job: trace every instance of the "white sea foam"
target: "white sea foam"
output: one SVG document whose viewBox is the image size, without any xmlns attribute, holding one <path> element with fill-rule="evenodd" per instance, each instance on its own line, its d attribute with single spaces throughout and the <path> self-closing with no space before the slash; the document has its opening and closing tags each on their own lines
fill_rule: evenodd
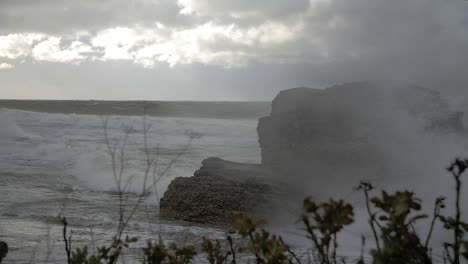
<svg viewBox="0 0 468 264">
<path fill-rule="evenodd" d="M 107 191 L 117 190 L 113 167 L 119 170 L 121 163 L 119 156 L 122 141 L 125 137 L 125 130 L 131 131 L 125 149 L 125 169 L 123 173 L 124 183 L 129 182 L 126 190 L 130 192 L 141 192 L 145 173 L 145 156 L 143 150 L 144 140 L 142 131 L 143 123 L 142 116 L 113 116 L 105 118 L 91 115 L 37 113 L 25 111 L 2 109 L 0 113 L 0 137 L 8 141 L 23 140 L 22 145 L 17 144 L 9 145 L 6 153 L 10 157 L 14 154 L 27 160 L 27 164 L 23 163 L 16 164 L 10 160 L 3 160 L 13 169 L 29 170 L 32 175 L 37 171 L 38 166 L 48 168 L 48 174 L 54 169 L 57 174 L 64 174 L 75 178 L 79 188 Z M 256 120 L 237 120 L 149 117 L 145 120 L 151 128 L 148 137 L 148 146 L 151 153 L 158 156 L 158 171 L 160 176 L 171 161 L 177 159 L 171 168 L 162 176 L 155 190 L 161 196 L 172 179 L 179 176 L 191 176 L 195 170 L 199 168 L 201 160 L 209 156 L 218 156 L 234 160 L 244 161 L 259 160 L 259 152 L 255 128 Z M 105 143 L 103 120 L 108 119 L 108 139 L 111 145 L 117 144 L 117 162 L 112 166 L 108 148 Z M 188 130 L 200 136 L 189 144 Z M 152 184 L 153 180 L 151 172 L 147 183 Z"/>
<path fill-rule="evenodd" d="M 92 226 L 95 236 L 102 240 L 110 239 L 116 225 L 119 203 L 113 192 L 116 188 L 110 157 L 104 139 L 103 118 L 95 115 L 53 114 L 0 109 L 0 197 L 0 208 L 4 208 L 2 217 L 6 217 L 9 223 L 7 236 L 11 237 L 9 244 L 19 248 L 24 247 L 24 241 L 33 241 L 36 235 L 44 235 L 44 220 L 47 224 L 59 214 L 64 213 L 75 231 L 74 240 L 78 246 L 81 241 L 89 241 L 88 229 Z M 168 222 L 160 224 L 157 215 L 157 204 L 172 179 L 179 176 L 191 176 L 200 166 L 203 159 L 210 156 L 217 156 L 236 161 L 260 161 L 260 153 L 256 136 L 256 120 L 243 120 L 153 117 L 147 117 L 147 123 L 151 128 L 148 137 L 148 149 L 153 154 L 158 154 L 158 172 L 162 173 L 169 162 L 176 159 L 172 167 L 158 183 L 128 227 L 129 232 L 138 236 L 144 241 L 161 235 L 165 240 L 186 241 L 185 233 L 192 238 L 207 237 L 222 238 L 225 232 L 203 227 L 191 227 L 184 224 Z M 132 128 L 126 147 L 125 169 L 123 174 L 124 182 L 131 179 L 131 183 L 126 189 L 131 200 L 142 189 L 145 167 L 145 156 L 143 151 L 142 118 L 137 116 L 110 116 L 108 126 L 108 135 L 111 145 L 122 140 L 126 128 Z M 188 145 L 188 130 L 201 136 Z M 60 232 L 51 232 L 52 240 L 60 240 Z M 151 185 L 152 176 L 148 180 Z"/>
<path fill-rule="evenodd" d="M 33 134 L 27 133 L 18 125 L 16 121 L 15 116 L 16 111 L 11 110 L 7 109 L 0 109 L 0 140 L 4 140 L 27 139 L 38 139 L 38 136 Z"/>
</svg>

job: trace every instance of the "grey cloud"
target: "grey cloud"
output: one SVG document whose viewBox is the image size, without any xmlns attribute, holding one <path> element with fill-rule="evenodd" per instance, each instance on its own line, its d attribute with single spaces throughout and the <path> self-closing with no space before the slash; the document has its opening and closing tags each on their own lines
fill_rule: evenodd
<svg viewBox="0 0 468 264">
<path fill-rule="evenodd" d="M 291 17 L 293 17 L 306 11 L 309 7 L 309 0 L 258 0 L 254 1 L 248 0 L 238 0 L 234 1 L 228 0 L 178 0 L 179 6 L 182 8 L 181 13 L 195 14 L 205 18 L 225 23 L 235 23 L 241 26 L 250 26 L 254 24 L 262 23 L 266 20 L 285 20 Z"/>
<path fill-rule="evenodd" d="M 40 0 L 1 0 L 0 5 L 0 34 L 6 34 L 22 32 L 39 32 L 53 34 L 63 34 L 81 30 L 96 31 L 115 26 L 131 26 L 136 24 L 144 26 L 151 26 L 158 22 L 174 27 L 185 27 L 212 21 L 223 24 L 234 23 L 239 26 L 246 27 L 262 23 L 266 20 L 285 20 L 307 10 L 309 4 L 307 0 L 296 0 L 292 1 L 280 0 L 269 1 L 265 0 L 255 1 L 241 0 L 237 1 L 223 0 L 200 0 L 190 1 L 201 12 L 199 16 L 191 15 L 184 15 L 180 13 L 184 6 L 178 4 L 178 0 L 96 0 Z M 240 17 L 232 17 L 236 13 Z"/>
<path fill-rule="evenodd" d="M 302 28 L 294 36 L 274 45 L 259 41 L 263 36 L 257 37 L 248 45 L 221 34 L 197 42 L 206 54 L 220 52 L 235 59 L 240 54 L 246 54 L 249 63 L 242 69 L 220 69 L 221 62 L 214 60 L 194 60 L 192 65 L 176 65 L 173 69 L 162 63 L 156 63 L 153 69 L 143 69 L 138 65 L 129 66 L 130 62 L 117 62 L 83 63 L 82 67 L 68 64 L 63 70 L 82 71 L 84 78 L 75 82 L 91 87 L 100 82 L 94 76 L 98 74 L 83 67 L 98 67 L 103 73 L 110 74 L 116 65 L 125 65 L 126 72 L 120 67 L 122 75 L 134 82 L 135 86 L 152 87 L 149 83 L 158 83 L 152 88 L 141 89 L 141 95 L 166 94 L 168 98 L 176 98 L 176 92 L 168 91 L 169 87 L 179 87 L 174 89 L 195 99 L 208 98 L 270 99 L 280 89 L 302 85 L 319 87 L 339 82 L 382 79 L 408 81 L 443 90 L 468 87 L 468 59 L 468 2 L 461 0 L 356 0 L 265 1 L 189 0 L 178 1 L 172 0 L 157 1 L 89 0 L 76 1 L 68 0 L 62 1 L 2 0 L 0 4 L 0 34 L 22 32 L 50 32 L 55 35 L 72 34 L 80 30 L 90 31 L 91 35 L 79 39 L 86 44 L 101 30 L 121 26 L 131 27 L 135 24 L 148 28 L 154 27 L 154 22 L 159 21 L 174 30 L 192 29 L 209 22 L 225 29 L 231 24 L 243 32 L 243 38 L 248 39 L 250 29 L 256 29 L 268 22 L 280 24 L 292 29 L 293 25 L 301 24 Z M 17 68 L 1 73 L 4 78 L 33 67 L 37 69 L 52 70 L 53 66 L 49 64 L 38 64 L 24 68 L 17 63 L 8 61 Z M 179 14 L 185 4 L 193 3 L 194 13 Z M 123 83 L 131 87 L 130 81 L 122 81 L 110 87 L 118 87 L 124 93 Z M 75 92 L 74 97 L 82 97 L 84 93 Z M 10 82 L 14 88 L 15 80 L 10 78 Z M 64 88 L 75 91 L 77 87 Z"/>
<path fill-rule="evenodd" d="M 398 79 L 427 84 L 434 86 L 459 86 L 468 84 L 465 70 L 468 66 L 465 58 L 468 53 L 468 3 L 464 1 L 455 1 L 417 0 L 411 1 L 397 0 L 393 1 L 377 0 L 366 0 L 342 1 L 336 0 L 320 5 L 310 13 L 304 35 L 309 36 L 310 41 L 317 39 L 328 56 L 326 61 L 321 62 L 322 66 L 328 70 L 320 79 L 326 79 L 330 82 L 337 82 L 353 79 Z M 305 51 L 303 56 L 315 56 L 315 52 Z"/>
<path fill-rule="evenodd" d="M 42 1 L 32 0 L 2 0 L 0 3 L 0 33 L 4 34 L 20 32 L 40 32 L 54 34 L 63 34 L 81 30 L 94 31 L 116 26 L 128 26 L 136 24 L 145 25 L 152 25 L 158 21 L 170 25 L 178 26 L 191 24 L 196 22 L 198 18 L 180 15 L 176 1 L 170 0 L 136 0 L 132 1 L 124 0 L 82 0 L 78 1 L 74 0 L 46 0 Z"/>
</svg>

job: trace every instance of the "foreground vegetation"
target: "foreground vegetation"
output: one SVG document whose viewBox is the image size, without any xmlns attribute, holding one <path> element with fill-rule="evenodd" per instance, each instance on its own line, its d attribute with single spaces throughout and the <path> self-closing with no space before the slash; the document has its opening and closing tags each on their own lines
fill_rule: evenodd
<svg viewBox="0 0 468 264">
<path fill-rule="evenodd" d="M 142 251 L 141 263 L 150 264 L 184 264 L 193 263 L 196 256 L 204 258 L 207 263 L 214 264 L 229 263 L 233 264 L 246 262 L 246 256 L 252 262 L 259 264 L 306 263 L 334 264 L 339 263 L 354 263 L 361 264 L 369 262 L 377 264 L 411 263 L 418 264 L 434 263 L 433 250 L 429 245 L 434 228 L 438 224 L 442 224 L 446 231 L 450 232 L 452 239 L 441 245 L 443 249 L 442 256 L 437 262 L 456 264 L 468 259 L 468 242 L 465 238 L 465 232 L 468 232 L 468 224 L 461 219 L 461 207 L 462 175 L 468 168 L 468 160 L 456 159 L 448 169 L 455 182 L 454 215 L 445 215 L 441 212 L 445 209 L 446 197 L 440 197 L 435 200 L 432 216 L 421 214 L 421 200 L 417 198 L 413 192 L 401 191 L 390 193 L 383 191 L 378 196 L 371 196 L 375 188 L 368 182 L 361 182 L 358 188 L 362 192 L 365 199 L 369 225 L 376 247 L 370 251 L 371 260 L 365 262 L 364 257 L 365 238 L 362 239 L 362 252 L 359 260 L 348 260 L 338 255 L 339 243 L 338 236 L 343 229 L 354 222 L 354 211 L 352 205 L 342 200 L 331 200 L 319 203 L 308 198 L 303 201 L 303 211 L 300 220 L 311 243 L 311 250 L 308 258 L 298 257 L 282 238 L 259 227 L 263 224 L 241 214 L 234 222 L 232 232 L 228 232 L 224 241 L 214 241 L 204 238 L 198 250 L 192 246 L 166 245 L 163 240 L 149 241 Z M 123 236 L 125 228 L 131 217 L 120 222 L 117 234 L 110 245 L 99 247 L 91 253 L 87 247 L 73 249 L 67 220 L 62 216 L 64 246 L 68 264 L 110 264 L 117 263 L 124 250 L 137 241 L 136 237 Z M 426 237 L 422 237 L 414 227 L 420 220 L 430 218 Z M 0 242 L 0 264 L 8 252 L 8 245 L 4 242 Z M 234 243 L 234 236 L 241 237 L 242 244 Z M 238 258 L 242 253 L 243 259 Z"/>
</svg>

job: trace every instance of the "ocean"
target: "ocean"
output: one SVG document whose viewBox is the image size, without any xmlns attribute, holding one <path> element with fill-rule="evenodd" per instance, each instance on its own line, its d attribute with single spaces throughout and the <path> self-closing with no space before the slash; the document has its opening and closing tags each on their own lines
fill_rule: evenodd
<svg viewBox="0 0 468 264">
<path fill-rule="evenodd" d="M 175 242 L 179 245 L 199 245 L 203 237 L 223 240 L 228 229 L 216 226 L 198 224 L 159 218 L 159 200 L 173 179 L 180 176 L 189 177 L 201 166 L 201 161 L 208 157 L 217 157 L 236 162 L 261 163 L 261 155 L 256 128 L 260 117 L 269 115 L 271 103 L 261 102 L 238 103 L 234 102 L 134 102 L 72 101 L 26 101 L 0 100 L 0 240 L 6 241 L 11 248 L 4 263 L 66 263 L 66 258 L 59 215 L 67 218 L 72 235 L 72 248 L 88 246 L 91 253 L 96 246 L 108 245 L 116 232 L 119 216 L 119 198 L 108 146 L 116 146 L 119 151 L 125 142 L 125 168 L 122 175 L 128 185 L 125 194 L 126 213 L 133 207 L 144 182 L 146 153 L 150 153 L 157 158 L 157 170 L 160 180 L 141 204 L 126 229 L 126 234 L 140 238 L 123 255 L 124 263 L 137 263 L 147 240 L 161 239 L 167 243 Z M 368 225 L 362 195 L 351 188 L 344 196 L 354 204 L 357 222 L 340 234 L 340 255 L 355 259 L 361 253 L 361 235 L 367 236 L 365 254 L 375 247 Z M 306 256 L 311 245 L 297 221 L 300 211 L 289 215 L 277 215 L 278 225 L 268 225 L 267 229 L 282 236 L 295 251 Z M 437 182 L 423 192 L 424 197 L 449 193 L 441 185 L 450 190 L 451 182 L 444 178 L 446 160 L 429 158 L 438 162 L 431 167 L 439 168 L 428 175 L 423 175 L 427 181 Z M 430 149 L 450 149 L 450 158 L 457 147 L 458 137 L 450 141 L 437 141 L 438 137 L 432 137 Z M 445 234 L 436 228 L 434 245 L 441 245 Z M 438 157 L 445 153 L 440 151 L 430 154 Z M 147 132 L 145 148 L 144 126 Z M 432 197 L 426 207 L 431 208 Z M 200 258 L 194 263 L 204 263 Z M 408 186 L 409 177 L 403 187 Z"/>
<path fill-rule="evenodd" d="M 145 158 L 143 128 L 145 123 L 148 127 L 147 148 L 158 153 L 158 173 L 163 174 L 157 186 L 140 207 L 127 228 L 127 233 L 140 238 L 125 254 L 126 263 L 132 263 L 131 259 L 139 254 L 148 239 L 159 239 L 184 245 L 197 244 L 203 236 L 218 239 L 224 238 L 226 229 L 158 218 L 158 201 L 172 179 L 179 176 L 191 176 L 200 166 L 203 159 L 214 156 L 233 161 L 260 163 L 260 150 L 256 133 L 257 119 L 269 113 L 269 103 L 261 102 L 242 103 L 228 102 L 125 102 L 75 101 L 3 101 L 0 105 L 0 239 L 8 242 L 10 250 L 5 263 L 65 263 L 65 252 L 62 237 L 62 226 L 58 220 L 59 215 L 67 218 L 72 233 L 73 247 L 86 245 L 91 248 L 108 243 L 112 238 L 118 223 L 119 201 L 106 142 L 120 142 L 128 137 L 125 149 L 125 163 L 124 178 L 130 183 L 126 193 L 128 208 L 132 208 L 143 182 Z M 107 141 L 103 125 L 107 122 Z M 170 163 L 170 169 L 163 173 Z"/>
</svg>

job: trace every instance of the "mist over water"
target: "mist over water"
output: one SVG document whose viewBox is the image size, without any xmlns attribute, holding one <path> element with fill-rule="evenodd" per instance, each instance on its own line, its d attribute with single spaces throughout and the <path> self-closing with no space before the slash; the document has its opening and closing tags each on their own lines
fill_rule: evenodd
<svg viewBox="0 0 468 264">
<path fill-rule="evenodd" d="M 102 117 L 97 116 L 36 113 L 4 109 L 0 112 L 4 126 L 0 132 L 3 139 L 7 139 L 11 142 L 20 141 L 25 149 L 16 149 L 27 153 L 20 153 L 35 157 L 37 162 L 50 161 L 62 165 L 66 172 L 83 182 L 83 187 L 93 188 L 101 190 L 111 190 L 113 182 L 110 160 L 105 141 Z M 177 176 L 190 176 L 200 165 L 201 160 L 207 157 L 214 148 L 212 155 L 217 155 L 239 161 L 249 161 L 258 162 L 259 158 L 255 135 L 256 120 L 233 120 L 150 117 L 146 119 L 151 128 L 148 137 L 148 146 L 155 151 L 160 151 L 162 166 L 183 151 L 181 162 L 172 169 L 178 170 Z M 143 135 L 142 131 L 143 121 L 142 117 L 134 116 L 112 116 L 108 120 L 109 140 L 112 144 L 123 139 L 126 130 L 131 130 L 127 148 L 126 160 L 128 167 L 126 174 L 130 177 L 135 176 L 141 172 L 143 164 Z M 195 132 L 200 134 L 201 138 L 190 142 L 188 132 Z M 230 142 L 240 144 L 219 152 Z M 235 156 L 236 151 L 246 151 L 245 155 Z M 26 149 L 28 143 L 32 149 Z"/>
<path fill-rule="evenodd" d="M 295 221 L 300 215 L 301 200 L 306 196 L 311 196 L 319 202 L 331 197 L 344 199 L 355 205 L 356 223 L 342 232 L 342 255 L 358 257 L 360 251 L 360 238 L 362 234 L 368 238 L 367 250 L 373 247 L 362 195 L 354 189 L 362 179 L 371 181 L 378 189 L 371 195 L 379 195 L 381 190 L 411 190 L 424 201 L 424 212 L 431 214 L 433 202 L 440 195 L 448 196 L 446 213 L 452 211 L 453 181 L 445 168 L 457 157 L 468 157 L 468 143 L 466 129 L 454 130 L 428 127 L 428 120 L 440 114 L 432 108 L 455 112 L 464 110 L 459 98 L 444 98 L 442 107 L 433 101 L 434 97 L 423 97 L 390 87 L 376 91 L 373 99 L 346 97 L 325 109 L 315 109 L 314 132 L 318 136 L 310 141 L 315 155 L 301 157 L 310 161 L 309 166 L 297 169 L 300 174 L 291 173 L 278 175 L 290 187 L 277 203 L 281 205 L 270 221 L 268 228 L 283 235 L 286 241 L 299 248 L 309 244 Z M 0 143 L 2 147 L 0 153 L 0 195 L 2 211 L 0 229 L 11 242 L 13 259 L 27 259 L 23 249 L 40 248 L 40 253 L 47 250 L 43 242 L 24 243 L 57 228 L 55 218 L 60 213 L 66 214 L 77 231 L 77 244 L 89 242 L 90 232 L 105 241 L 113 231 L 109 227 L 115 226 L 118 207 L 115 195 L 115 181 L 103 131 L 103 117 L 96 115 L 45 113 L 0 109 Z M 151 126 L 148 145 L 151 151 L 158 151 L 162 169 L 176 157 L 177 160 L 142 207 L 128 231 L 147 239 L 159 234 L 169 241 L 196 241 L 203 236 L 222 238 L 225 231 L 212 227 L 158 220 L 158 201 L 173 178 L 180 176 L 192 176 L 204 158 L 215 156 L 235 162 L 261 163 L 261 152 L 258 142 L 256 118 L 199 118 L 150 116 L 145 120 Z M 128 190 L 129 197 L 142 189 L 145 162 L 143 147 L 143 120 L 141 116 L 116 116 L 109 117 L 108 129 L 110 142 L 120 142 L 125 135 L 124 131 L 130 131 L 125 160 L 125 177 L 130 183 Z M 434 246 L 439 245 L 445 238 L 438 225 L 434 237 Z M 201 136 L 188 145 L 191 132 Z M 343 109 L 349 109 L 343 117 L 335 113 Z M 461 120 L 464 128 L 468 127 L 467 119 L 465 115 Z M 61 252 L 58 242 L 53 251 Z M 350 134 L 351 141 L 341 140 Z M 55 262 L 60 263 L 60 253 Z M 468 211 L 466 203 L 463 211 Z"/>
<path fill-rule="evenodd" d="M 281 231 L 286 224 L 299 216 L 302 199 L 310 195 L 314 201 L 326 201 L 330 198 L 343 199 L 355 206 L 356 222 L 343 232 L 341 242 L 343 253 L 354 255 L 360 251 L 360 235 L 364 234 L 367 238 L 368 243 L 366 252 L 374 246 L 371 231 L 368 225 L 368 217 L 365 207 L 363 194 L 355 189 L 363 179 L 369 181 L 377 188 L 371 193 L 371 197 L 381 195 L 381 189 L 390 192 L 407 190 L 415 192 L 416 196 L 423 200 L 423 212 L 431 216 L 435 199 L 440 196 L 447 196 L 447 207 L 443 212 L 449 216 L 453 211 L 455 182 L 446 168 L 458 157 L 468 157 L 468 138 L 466 117 L 457 112 L 466 111 L 455 102 L 461 98 L 447 98 L 442 94 L 426 89 L 405 84 L 372 83 L 372 89 L 365 82 L 332 87 L 322 92 L 318 91 L 310 96 L 300 88 L 287 94 L 279 95 L 273 106 L 273 112 L 269 119 L 264 121 L 264 126 L 270 129 L 270 134 L 267 128 L 262 136 L 268 140 L 265 146 L 272 146 L 277 141 L 278 147 L 265 153 L 268 161 L 273 166 L 283 160 L 282 171 L 275 175 L 278 179 L 289 182 L 290 192 L 288 204 L 281 207 L 275 216 L 277 225 Z M 433 241 L 434 253 L 440 255 L 442 244 L 447 233 L 442 231 L 441 224 L 438 223 Z M 423 236 L 429 231 L 421 228 L 428 226 L 430 220 L 424 220 L 419 228 Z M 295 235 L 291 239 L 296 240 L 299 245 L 307 243 L 301 235 Z M 464 203 L 462 210 L 468 212 L 468 204 Z M 286 232 L 296 233 L 293 228 Z M 273 140 L 267 139 L 272 134 Z"/>
<path fill-rule="evenodd" d="M 468 125 L 466 116 L 462 114 L 463 109 L 448 103 L 455 101 L 446 98 L 442 95 L 423 88 L 397 84 L 398 85 L 380 84 L 371 88 L 365 86 L 360 92 L 358 83 L 338 89 L 332 86 L 328 95 L 316 96 L 319 106 L 314 106 L 315 100 L 302 104 L 309 107 L 302 110 L 306 112 L 304 120 L 290 122 L 304 122 L 299 124 L 304 131 L 297 136 L 302 144 L 295 147 L 295 151 L 311 156 L 297 157 L 305 163 L 293 162 L 291 166 L 300 165 L 296 172 L 290 175 L 291 180 L 296 180 L 303 189 L 320 198 L 334 197 L 343 197 L 362 180 L 372 181 L 376 186 L 387 189 L 408 189 L 420 192 L 433 193 L 445 183 L 450 183 L 450 177 L 445 168 L 457 157 L 465 157 L 468 153 L 467 129 Z M 446 193 L 446 189 L 439 192 Z M 281 159 L 281 153 L 277 153 Z"/>
</svg>

